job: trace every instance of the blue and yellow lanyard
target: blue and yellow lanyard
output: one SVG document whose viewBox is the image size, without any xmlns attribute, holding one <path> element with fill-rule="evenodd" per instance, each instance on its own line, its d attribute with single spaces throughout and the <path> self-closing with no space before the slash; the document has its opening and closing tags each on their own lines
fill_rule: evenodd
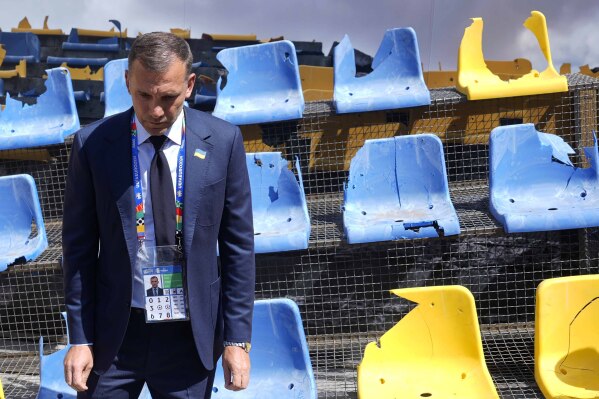
<svg viewBox="0 0 599 399">
<path fill-rule="evenodd" d="M 141 181 L 141 174 L 139 164 L 139 148 L 137 128 L 135 120 L 135 114 L 133 114 L 131 121 L 132 159 L 134 192 L 135 196 L 137 236 L 140 243 L 145 240 L 146 236 L 145 227 L 145 213 Z M 176 214 L 176 243 L 180 250 L 182 247 L 183 225 L 184 184 L 185 154 L 185 118 L 183 118 L 182 126 L 181 143 L 178 154 L 177 161 L 176 190 L 175 196 Z"/>
</svg>

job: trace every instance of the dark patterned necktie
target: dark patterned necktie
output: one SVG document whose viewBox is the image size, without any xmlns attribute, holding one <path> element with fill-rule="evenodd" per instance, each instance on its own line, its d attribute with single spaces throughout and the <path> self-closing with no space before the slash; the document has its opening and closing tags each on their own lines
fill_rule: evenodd
<svg viewBox="0 0 599 399">
<path fill-rule="evenodd" d="M 162 149 L 167 137 L 163 135 L 160 136 L 150 136 L 149 140 L 155 148 L 155 153 L 152 159 L 150 167 L 150 187 L 156 246 L 175 245 L 176 211 L 171 172 L 165 155 Z"/>
</svg>

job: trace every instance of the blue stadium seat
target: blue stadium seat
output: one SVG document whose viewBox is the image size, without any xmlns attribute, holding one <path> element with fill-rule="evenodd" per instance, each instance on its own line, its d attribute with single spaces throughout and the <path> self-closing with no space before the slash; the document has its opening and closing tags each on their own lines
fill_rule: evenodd
<svg viewBox="0 0 599 399">
<path fill-rule="evenodd" d="M 217 58 L 227 70 L 226 85 L 221 89 L 223 77 L 219 78 L 217 85 L 217 98 L 213 115 L 237 125 L 274 122 L 288 120 L 299 119 L 303 116 L 304 103 L 295 48 L 292 42 L 284 40 L 275 42 L 224 49 L 217 54 Z"/>
<path fill-rule="evenodd" d="M 67 41 L 62 43 L 62 49 L 65 50 L 86 51 L 107 52 L 119 52 L 119 42 L 118 37 L 112 37 L 101 39 L 96 43 L 83 43 L 79 42 L 78 28 L 72 28 L 67 40 Z"/>
<path fill-rule="evenodd" d="M 41 336 L 39 342 L 40 366 L 40 384 L 37 399 L 54 399 L 58 398 L 67 399 L 76 399 L 76 391 L 67 385 L 64 379 L 64 368 L 63 364 L 64 358 L 70 346 L 68 344 L 68 325 L 67 328 L 67 346 L 49 355 L 44 355 L 43 340 Z M 61 313 L 66 322 L 66 312 Z"/>
<path fill-rule="evenodd" d="M 295 303 L 288 299 L 256 300 L 254 309 L 252 338 L 250 384 L 246 390 L 237 392 L 229 391 L 224 388 L 224 379 L 221 360 L 217 366 L 212 399 L 222 399 L 264 398 L 291 399 L 301 398 L 308 399 L 317 399 L 316 386 L 299 309 Z"/>
<path fill-rule="evenodd" d="M 255 253 L 264 253 L 304 249 L 308 247 L 308 243 L 310 232 L 310 223 L 299 163 L 295 162 L 299 183 L 292 171 L 288 169 L 288 162 L 282 158 L 280 152 L 265 152 L 261 153 L 249 153 L 245 156 L 250 180 L 254 225 Z"/>
<path fill-rule="evenodd" d="M 533 124 L 522 124 L 494 128 L 490 137 L 490 209 L 495 218 L 501 223 L 507 233 L 514 233 L 583 228 L 599 226 L 599 178 L 598 153 L 596 137 L 593 146 L 584 149 L 589 165 L 586 169 L 573 166 L 568 154 L 575 154 L 574 150 L 559 136 L 538 132 Z"/>
<path fill-rule="evenodd" d="M 459 234 L 460 230 L 457 214 L 450 199 L 442 144 L 438 137 L 431 134 L 414 135 L 372 140 L 366 140 L 364 145 L 351 161 L 348 181 L 345 188 L 343 217 L 345 233 L 349 243 L 362 243 L 392 240 L 447 236 Z"/>
<path fill-rule="evenodd" d="M 125 77 L 125 72 L 128 68 L 128 58 L 109 61 L 104 68 L 104 96 L 105 110 L 104 117 L 128 110 L 132 105 L 132 100 L 126 86 Z"/>
<path fill-rule="evenodd" d="M 28 106 L 7 96 L 5 109 L 0 114 L 0 150 L 15 149 L 55 144 L 64 142 L 64 138 L 77 131 L 80 127 L 69 70 L 62 68 L 55 68 L 47 70 L 48 79 L 45 83 L 46 91 L 38 97 L 36 104 Z"/>
<path fill-rule="evenodd" d="M 40 45 L 39 38 L 35 34 L 27 32 L 0 32 L 0 42 L 6 51 L 4 62 L 13 63 L 18 63 L 19 61 L 24 59 L 28 63 L 38 63 L 40 60 Z"/>
<path fill-rule="evenodd" d="M 28 261 L 35 260 L 48 246 L 46 232 L 35 183 L 31 176 L 23 174 L 0 177 L 0 271 L 6 270 L 7 266 L 23 259 Z M 32 236 L 32 221 L 35 222 L 35 236 Z"/>
<path fill-rule="evenodd" d="M 83 58 L 73 57 L 66 57 L 48 56 L 46 62 L 49 65 L 60 65 L 66 63 L 70 66 L 79 66 L 83 67 L 88 66 L 103 66 L 110 61 L 105 57 L 95 58 L 91 58 L 87 57 Z"/>
<path fill-rule="evenodd" d="M 383 110 L 427 105 L 431 102 L 430 93 L 424 82 L 416 36 L 413 28 L 400 28 L 387 30 L 372 63 L 373 71 L 366 76 L 356 77 L 356 70 L 354 50 L 347 34 L 334 50 L 334 101 L 337 113 L 345 113 Z"/>
<path fill-rule="evenodd" d="M 288 299 L 256 300 L 253 317 L 252 348 L 250 353 L 251 363 L 250 385 L 246 390 L 239 392 L 228 391 L 224 387 L 224 380 L 221 360 L 218 362 L 212 398 L 262 398 L 293 399 L 298 398 L 317 399 L 316 386 L 299 309 L 295 303 Z M 63 370 L 63 361 L 69 346 L 47 356 L 43 356 L 43 338 L 40 338 L 40 374 L 41 382 L 37 399 L 75 399 L 76 392 L 64 383 Z M 151 399 L 149 391 L 145 386 L 138 399 Z"/>
</svg>

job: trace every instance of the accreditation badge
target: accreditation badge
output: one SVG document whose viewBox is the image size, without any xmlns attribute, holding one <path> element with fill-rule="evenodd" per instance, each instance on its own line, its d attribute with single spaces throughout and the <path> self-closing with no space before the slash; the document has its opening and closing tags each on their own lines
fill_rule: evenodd
<svg viewBox="0 0 599 399">
<path fill-rule="evenodd" d="M 159 246 L 146 248 L 147 256 L 141 264 L 141 268 L 144 285 L 145 317 L 147 323 L 189 320 L 189 315 L 187 303 L 187 295 L 185 273 L 185 264 L 182 252 L 175 246 Z"/>
</svg>

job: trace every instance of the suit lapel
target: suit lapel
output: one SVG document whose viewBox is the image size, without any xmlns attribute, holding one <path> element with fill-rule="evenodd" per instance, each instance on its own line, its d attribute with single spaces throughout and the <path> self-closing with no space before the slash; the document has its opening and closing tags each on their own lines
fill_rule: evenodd
<svg viewBox="0 0 599 399">
<path fill-rule="evenodd" d="M 107 169 L 107 176 L 110 183 L 110 188 L 111 194 L 116 203 L 122 223 L 124 235 L 132 268 L 132 273 L 136 261 L 137 241 L 136 222 L 134 214 L 135 203 L 134 199 L 130 136 L 130 120 L 132 111 L 116 116 L 115 126 L 110 133 L 106 135 L 107 146 L 104 152 L 105 158 L 104 164 Z"/>
<path fill-rule="evenodd" d="M 186 158 L 185 169 L 184 208 L 183 218 L 184 232 L 183 236 L 184 240 L 185 252 L 188 253 L 191 246 L 196 221 L 199 209 L 198 195 L 202 186 L 205 184 L 208 171 L 211 163 L 213 146 L 210 142 L 211 132 L 206 124 L 201 121 L 197 113 L 187 112 L 185 112 L 186 122 L 186 147 L 185 154 Z"/>
</svg>

